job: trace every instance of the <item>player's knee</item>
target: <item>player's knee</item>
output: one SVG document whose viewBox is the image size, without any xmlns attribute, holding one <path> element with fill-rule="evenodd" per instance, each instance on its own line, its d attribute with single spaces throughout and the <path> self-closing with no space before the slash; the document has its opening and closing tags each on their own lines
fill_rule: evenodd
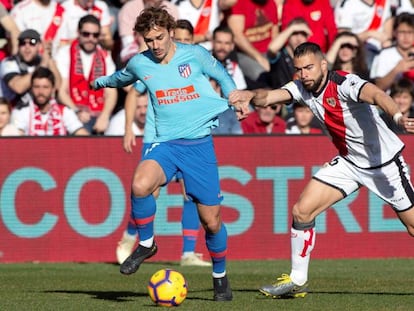
<svg viewBox="0 0 414 311">
<path fill-rule="evenodd" d="M 292 211 L 293 220 L 299 223 L 307 223 L 313 220 L 311 213 L 298 203 L 297 203 L 293 206 Z"/>
<path fill-rule="evenodd" d="M 213 233 L 217 233 L 220 229 L 220 221 L 215 219 L 210 219 L 212 220 L 207 220 L 207 221 L 202 223 L 203 226 L 206 232 Z"/>
<path fill-rule="evenodd" d="M 143 180 L 134 180 L 131 187 L 132 194 L 137 197 L 144 197 L 149 195 L 153 192 L 152 191 L 146 184 Z"/>
</svg>

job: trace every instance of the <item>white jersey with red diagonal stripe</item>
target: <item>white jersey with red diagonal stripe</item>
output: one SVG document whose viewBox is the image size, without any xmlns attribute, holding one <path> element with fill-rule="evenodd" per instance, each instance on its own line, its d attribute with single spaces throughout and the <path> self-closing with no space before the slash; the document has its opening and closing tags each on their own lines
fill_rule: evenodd
<svg viewBox="0 0 414 311">
<path fill-rule="evenodd" d="M 372 105 L 359 101 L 359 95 L 363 86 L 368 82 L 355 75 L 339 71 L 333 71 L 328 73 L 328 78 L 322 91 L 317 94 L 307 91 L 299 80 L 290 82 L 281 88 L 290 92 L 294 100 L 310 107 L 313 112 L 327 132 L 330 136 L 340 155 L 358 167 L 363 168 L 371 168 L 380 166 L 394 158 L 396 154 L 402 150 L 404 146 L 403 142 L 390 130 L 382 120 L 376 107 Z"/>
</svg>

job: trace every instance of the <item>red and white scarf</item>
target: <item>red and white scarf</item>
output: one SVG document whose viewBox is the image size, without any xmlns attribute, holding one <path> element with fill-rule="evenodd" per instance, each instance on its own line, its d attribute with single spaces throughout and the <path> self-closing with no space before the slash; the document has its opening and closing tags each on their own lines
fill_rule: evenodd
<svg viewBox="0 0 414 311">
<path fill-rule="evenodd" d="M 54 39 L 56 35 L 58 30 L 60 27 L 62 23 L 62 17 L 64 12 L 64 8 L 63 7 L 60 3 L 56 3 L 56 9 L 54 13 L 54 15 L 50 24 L 44 33 L 43 37 L 44 41 L 49 41 Z"/>
<path fill-rule="evenodd" d="M 85 79 L 81 57 L 81 51 L 78 40 L 76 40 L 71 44 L 70 51 L 70 66 L 69 87 L 71 98 L 77 106 L 83 106 L 88 108 L 91 113 L 97 115 L 103 110 L 104 102 L 104 89 L 96 90 L 91 90 L 89 84 L 97 78 L 106 74 L 106 62 L 105 64 L 106 52 L 98 46 L 94 53 L 90 73 L 88 79 Z"/>
<path fill-rule="evenodd" d="M 370 25 L 367 30 L 378 30 L 381 26 L 382 22 L 382 18 L 384 15 L 385 0 L 375 0 L 374 3 L 374 14 L 371 21 Z"/>
<path fill-rule="evenodd" d="M 63 120 L 63 113 L 64 105 L 59 105 L 53 98 L 49 103 L 50 107 L 46 114 L 42 114 L 38 106 L 32 101 L 30 101 L 29 106 L 30 117 L 29 118 L 29 136 L 62 136 L 67 134 L 66 128 L 65 128 Z M 47 115 L 47 119 L 41 117 Z"/>
<path fill-rule="evenodd" d="M 202 8 L 200 14 L 199 18 L 194 28 L 194 34 L 197 35 L 204 35 L 208 32 L 210 21 L 212 5 L 212 0 L 205 0 Z"/>
</svg>

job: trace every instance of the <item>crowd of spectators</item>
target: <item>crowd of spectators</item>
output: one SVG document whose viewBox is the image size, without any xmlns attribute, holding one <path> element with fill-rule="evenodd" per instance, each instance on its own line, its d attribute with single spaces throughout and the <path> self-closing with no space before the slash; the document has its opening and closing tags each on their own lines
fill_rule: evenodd
<svg viewBox="0 0 414 311">
<path fill-rule="evenodd" d="M 404 114 L 412 114 L 414 97 L 414 8 L 410 0 L 188 0 L 22 0 L 18 1 L 0 0 L 0 136 L 29 135 L 122 135 L 122 115 L 128 89 L 107 89 L 93 92 L 88 85 L 98 76 L 110 74 L 119 69 L 135 54 L 145 49 L 145 43 L 133 29 L 136 18 L 143 9 L 150 6 L 164 6 L 179 21 L 179 31 L 192 31 L 192 42 L 185 43 L 202 45 L 220 61 L 234 79 L 238 89 L 277 88 L 295 78 L 293 51 L 300 44 L 307 41 L 318 43 L 325 54 L 331 70 L 339 70 L 356 74 L 372 82 L 389 93 L 400 106 Z M 219 127 L 213 130 L 214 135 L 239 134 L 318 134 L 322 133 L 309 108 L 293 103 L 281 109 L 273 107 L 252 109 L 251 115 L 240 123 L 230 109 L 219 117 Z M 134 94 L 128 97 L 137 102 L 136 133 L 141 136 L 144 126 L 148 99 L 144 94 Z M 35 91 L 33 82 L 43 79 L 53 93 L 46 99 L 44 91 Z M 215 82 L 211 81 L 212 87 L 221 92 Z M 394 132 L 401 133 L 401 129 L 391 127 Z M 182 35 L 177 31 L 177 40 Z"/>
</svg>

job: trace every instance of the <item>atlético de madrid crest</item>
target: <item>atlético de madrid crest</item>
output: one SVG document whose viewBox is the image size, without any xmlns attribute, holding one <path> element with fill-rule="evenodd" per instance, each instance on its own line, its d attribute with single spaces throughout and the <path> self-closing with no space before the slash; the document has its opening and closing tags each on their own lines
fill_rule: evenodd
<svg viewBox="0 0 414 311">
<path fill-rule="evenodd" d="M 183 64 L 178 66 L 178 70 L 180 74 L 183 78 L 188 78 L 191 74 L 191 68 L 189 64 Z"/>
</svg>

